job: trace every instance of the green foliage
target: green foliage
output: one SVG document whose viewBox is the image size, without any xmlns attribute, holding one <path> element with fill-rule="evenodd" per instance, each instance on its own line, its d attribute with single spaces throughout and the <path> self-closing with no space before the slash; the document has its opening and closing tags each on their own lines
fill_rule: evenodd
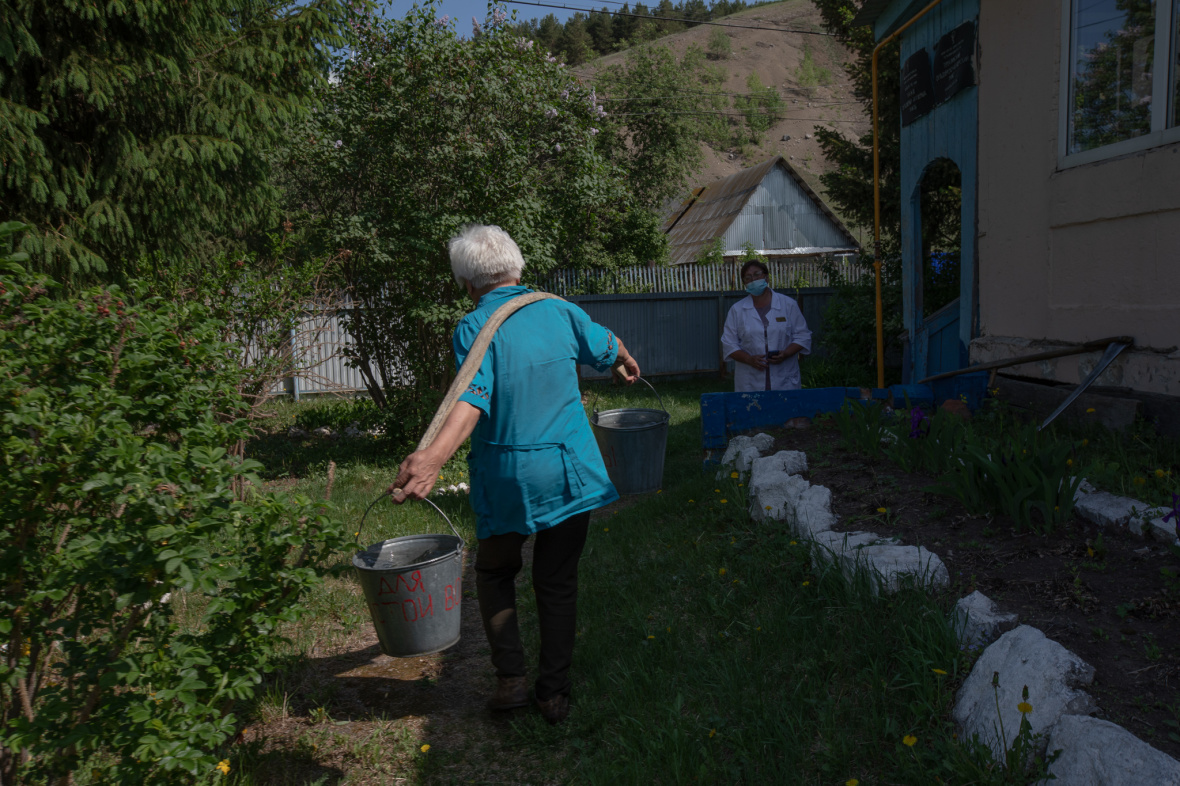
<svg viewBox="0 0 1180 786">
<path fill-rule="evenodd" d="M 527 259 L 526 279 L 538 277 L 554 267 L 611 267 L 666 248 L 655 216 L 636 217 L 638 188 L 604 149 L 614 128 L 595 94 L 532 42 L 514 36 L 496 7 L 478 36 L 463 40 L 427 6 L 396 20 L 363 13 L 348 22 L 358 32 L 356 48 L 335 62 L 336 80 L 318 93 L 325 110 L 294 129 L 281 155 L 287 203 L 301 237 L 315 253 L 340 253 L 342 274 L 354 304 L 346 319 L 353 341 L 348 351 L 376 405 L 386 406 L 386 391 L 408 384 L 420 389 L 444 388 L 453 373 L 450 330 L 471 304 L 452 279 L 445 243 L 464 223 L 495 223 L 510 233 Z"/>
<path fill-rule="evenodd" d="M 876 385 L 876 309 L 875 278 L 869 265 L 870 275 L 861 276 L 859 281 L 851 282 L 834 266 L 827 266 L 827 273 L 836 291 L 826 307 L 824 321 L 823 346 L 833 362 L 862 374 L 868 374 L 872 384 Z M 904 329 L 902 316 L 901 265 L 897 256 L 882 260 L 881 289 L 884 340 L 887 363 L 890 355 L 898 356 L 900 347 L 899 335 Z M 887 383 L 891 377 L 899 381 L 898 371 L 886 365 Z"/>
<path fill-rule="evenodd" d="M 13 0 L 0 9 L 0 153 L 6 172 L 0 190 L 0 212 L 30 225 L 19 241 L 34 269 L 77 282 L 118 279 L 140 255 L 157 251 L 171 259 L 185 258 L 214 240 L 269 222 L 274 194 L 268 183 L 267 150 L 285 126 L 300 119 L 311 106 L 311 87 L 324 79 L 329 48 L 343 45 L 338 29 L 342 0 L 259 2 L 255 0 L 151 0 L 95 3 L 78 0 Z"/>
<path fill-rule="evenodd" d="M 629 50 L 625 62 L 607 67 L 598 76 L 595 87 L 610 98 L 610 113 L 607 117 L 612 133 L 602 138 L 601 144 L 606 155 L 627 172 L 630 187 L 638 204 L 657 210 L 668 199 L 680 196 L 687 190 L 689 178 L 697 172 L 702 160 L 698 142 L 703 139 L 725 139 L 725 125 L 714 122 L 719 118 L 696 113 L 722 110 L 724 98 L 703 93 L 716 92 L 717 74 L 706 64 L 703 50 L 692 45 L 679 60 L 669 47 L 661 45 L 642 45 Z"/>
<path fill-rule="evenodd" d="M 0 664 L 0 777 L 7 783 L 67 782 L 72 772 L 100 765 L 104 783 L 188 783 L 211 776 L 237 726 L 234 704 L 250 699 L 281 640 L 281 625 L 298 617 L 300 596 L 319 582 L 324 559 L 344 546 L 343 534 L 320 503 L 256 492 L 240 498 L 233 491 L 235 476 L 251 477 L 256 465 L 231 459 L 224 447 L 247 436 L 237 370 L 204 308 L 147 298 L 132 306 L 142 287 L 87 290 L 72 298 L 51 299 L 51 284 L 3 261 L 0 266 L 0 432 L 5 465 L 0 482 L 0 633 L 6 654 Z"/>
<path fill-rule="evenodd" d="M 759 145 L 763 136 L 773 123 L 780 119 L 785 107 L 785 103 L 774 86 L 764 86 L 756 72 L 751 72 L 747 79 L 747 94 L 734 96 L 734 107 L 744 118 L 748 141 Z"/>
<path fill-rule="evenodd" d="M 218 339 L 226 343 L 240 370 L 238 392 L 251 406 L 252 417 L 260 406 L 274 395 L 277 384 L 296 373 L 305 374 L 327 354 L 318 351 L 335 308 L 334 259 L 294 259 L 287 236 L 272 238 L 268 254 L 218 254 L 207 260 L 187 259 L 168 261 L 159 256 L 150 258 L 145 266 L 152 274 L 150 293 L 169 300 L 202 304 L 219 324 Z"/>
<path fill-rule="evenodd" d="M 702 247 L 695 261 L 698 264 L 721 265 L 725 262 L 723 238 L 719 236 L 714 238 Z"/>
<path fill-rule="evenodd" d="M 383 412 L 375 406 L 371 400 L 364 398 L 357 398 L 349 400 L 330 399 L 316 402 L 308 406 L 299 409 L 294 419 L 295 425 L 309 431 L 322 427 L 327 427 L 335 433 L 342 432 L 355 422 L 360 429 L 367 431 L 381 427 L 385 416 Z"/>
<path fill-rule="evenodd" d="M 927 491 L 954 497 L 973 513 L 989 512 L 1010 517 L 1018 530 L 1029 530 L 1041 535 L 1049 532 L 1072 518 L 1074 495 L 1083 477 L 1070 458 L 1076 445 L 1037 431 L 1035 424 L 1016 425 L 995 433 L 967 426 L 958 416 L 941 410 L 929 418 L 918 409 L 890 411 L 882 405 L 849 401 L 834 418 L 846 448 L 870 457 L 884 456 L 908 472 L 924 472 L 940 477 Z"/>
<path fill-rule="evenodd" d="M 803 57 L 800 65 L 796 68 L 794 76 L 796 81 L 799 86 L 813 93 L 815 88 L 821 85 L 829 85 L 832 80 L 832 75 L 829 69 L 818 66 L 815 62 L 811 47 L 805 43 L 803 50 Z"/>
<path fill-rule="evenodd" d="M 711 59 L 718 60 L 726 60 L 732 55 L 732 45 L 730 37 L 723 29 L 714 27 L 710 34 L 708 39 L 707 48 L 708 55 Z"/>
</svg>

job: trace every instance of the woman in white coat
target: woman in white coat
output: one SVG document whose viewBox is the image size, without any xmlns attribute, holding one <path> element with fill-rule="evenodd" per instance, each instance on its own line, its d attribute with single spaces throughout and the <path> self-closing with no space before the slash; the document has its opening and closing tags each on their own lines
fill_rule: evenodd
<svg viewBox="0 0 1180 786">
<path fill-rule="evenodd" d="M 798 355 L 811 353 L 811 333 L 795 300 L 772 290 L 769 286 L 767 267 L 760 261 L 749 261 L 742 267 L 741 275 L 749 296 L 735 304 L 728 313 L 721 340 L 725 358 L 735 360 L 735 391 L 740 392 L 771 390 L 790 390 L 802 388 Z"/>
</svg>

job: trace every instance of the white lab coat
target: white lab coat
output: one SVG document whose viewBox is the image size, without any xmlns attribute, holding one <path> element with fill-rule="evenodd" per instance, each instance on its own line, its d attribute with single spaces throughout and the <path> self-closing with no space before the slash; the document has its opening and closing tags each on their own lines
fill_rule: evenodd
<svg viewBox="0 0 1180 786">
<path fill-rule="evenodd" d="M 750 295 L 737 303 L 729 310 L 721 339 L 724 357 L 728 360 L 735 351 L 744 350 L 754 356 L 767 354 L 768 348 L 772 352 L 782 351 L 793 343 L 802 345 L 803 351 L 781 363 L 769 365 L 771 389 L 780 390 L 801 389 L 801 379 L 798 356 L 811 353 L 811 333 L 796 301 L 788 296 L 772 291 L 771 307 L 767 314 L 768 324 L 765 329 Z M 735 391 L 741 392 L 765 390 L 765 372 L 743 363 L 735 363 Z"/>
</svg>

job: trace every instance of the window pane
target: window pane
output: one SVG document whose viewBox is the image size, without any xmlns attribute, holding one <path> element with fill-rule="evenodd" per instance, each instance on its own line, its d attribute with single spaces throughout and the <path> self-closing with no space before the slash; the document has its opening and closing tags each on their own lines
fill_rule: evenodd
<svg viewBox="0 0 1180 786">
<path fill-rule="evenodd" d="M 1155 36 L 1156 0 L 1073 0 L 1071 39 L 1071 112 L 1068 150 L 1074 153 L 1146 134 L 1151 130 L 1152 79 Z"/>
</svg>

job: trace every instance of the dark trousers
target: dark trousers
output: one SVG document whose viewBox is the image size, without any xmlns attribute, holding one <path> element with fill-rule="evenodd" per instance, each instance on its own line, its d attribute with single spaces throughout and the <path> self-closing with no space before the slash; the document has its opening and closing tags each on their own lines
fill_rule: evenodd
<svg viewBox="0 0 1180 786">
<path fill-rule="evenodd" d="M 537 603 L 541 644 L 539 676 L 535 685 L 537 699 L 541 701 L 570 692 L 569 672 L 576 633 L 577 570 L 587 535 L 590 514 L 586 511 L 536 534 L 532 571 L 533 585 Z M 521 677 L 526 675 L 526 664 L 517 620 L 515 579 L 522 566 L 522 547 L 529 536 L 517 533 L 508 533 L 479 540 L 475 566 L 480 611 L 492 653 L 492 661 L 498 677 Z"/>
</svg>

